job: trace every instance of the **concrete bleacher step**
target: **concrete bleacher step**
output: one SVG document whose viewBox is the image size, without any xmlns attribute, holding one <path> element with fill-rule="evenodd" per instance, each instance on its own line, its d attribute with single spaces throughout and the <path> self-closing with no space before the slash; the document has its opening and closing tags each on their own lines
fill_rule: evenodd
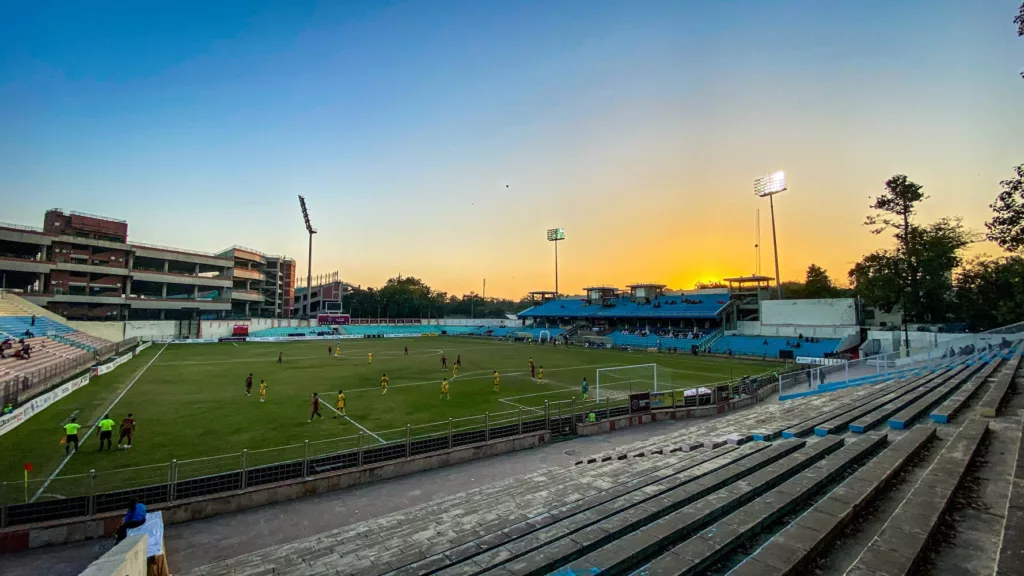
<svg viewBox="0 0 1024 576">
<path fill-rule="evenodd" d="M 200 574 L 233 574 L 238 571 L 257 570 L 268 566 L 279 572 L 289 566 L 318 567 L 339 564 L 370 568 L 375 557 L 388 560 L 371 573 L 381 573 L 465 543 L 486 531 L 492 532 L 535 520 L 552 508 L 552 502 L 571 506 L 588 497 L 617 492 L 613 480 L 620 477 L 627 484 L 636 485 L 655 481 L 679 466 L 665 460 L 639 459 L 581 470 L 571 468 L 519 477 L 422 505 L 398 514 L 336 530 L 281 546 L 205 567 Z M 393 549 L 397 541 L 412 549 L 407 554 L 395 555 Z M 680 454 L 679 460 L 698 458 L 700 454 Z"/>
<path fill-rule="evenodd" d="M 925 549 L 926 544 L 953 496 L 988 428 L 988 420 L 973 417 L 963 425 L 895 512 L 846 573 L 851 576 L 874 573 L 892 575 L 908 574 L 915 568 Z"/>
<path fill-rule="evenodd" d="M 660 555 L 640 570 L 642 574 L 676 576 L 704 574 L 720 559 L 779 518 L 790 513 L 825 487 L 837 480 L 855 465 L 872 456 L 888 442 L 886 433 L 860 437 L 801 473 L 694 536 Z M 805 522 L 814 522 L 818 518 L 810 513 L 803 516 Z M 672 541 L 663 541 L 662 545 L 672 545 Z"/>
<path fill-rule="evenodd" d="M 943 370 L 911 381 L 897 388 L 878 398 L 840 416 L 835 417 L 814 427 L 814 433 L 819 436 L 839 433 L 847 429 L 848 425 L 894 400 L 930 383 L 946 374 L 948 370 Z"/>
<path fill-rule="evenodd" d="M 1023 350 L 1018 350 L 1006 364 L 1005 368 L 993 385 L 982 399 L 978 407 L 978 415 L 984 417 L 995 417 L 1002 403 L 1006 397 L 1007 393 L 1020 362 Z"/>
<path fill-rule="evenodd" d="M 875 401 L 905 386 L 911 385 L 921 380 L 924 376 L 904 379 L 899 379 L 878 385 L 867 394 L 859 398 L 855 401 L 843 404 L 820 413 L 810 414 L 804 419 L 785 428 L 781 433 L 782 438 L 802 437 L 814 433 L 816 427 L 833 419 L 844 416 L 868 403 Z"/>
<path fill-rule="evenodd" d="M 1020 430 L 1014 465 L 1010 482 L 1010 489 L 1006 504 L 1004 522 L 1002 528 L 1002 539 L 996 560 L 995 573 L 999 576 L 1019 575 L 1024 573 L 1024 546 L 1020 543 L 1024 535 L 1024 430 Z M 1024 373 L 1016 377 L 1018 389 L 1024 384 Z"/>
<path fill-rule="evenodd" d="M 979 373 L 974 375 L 968 383 L 962 387 L 931 412 L 930 418 L 933 422 L 943 424 L 949 423 L 952 419 L 980 389 L 985 382 L 1004 362 L 1002 358 L 998 357 L 988 363 Z"/>
<path fill-rule="evenodd" d="M 654 498 L 640 499 L 637 505 L 609 516 L 588 518 L 592 523 L 577 526 L 573 531 L 559 535 L 557 539 L 533 541 L 518 547 L 506 546 L 503 554 L 486 554 L 475 560 L 481 573 L 543 574 L 627 538 L 644 527 L 670 517 L 679 518 L 676 513 L 707 498 L 708 502 L 716 502 L 723 498 L 715 493 L 733 484 L 748 480 L 739 485 L 744 491 L 760 485 L 750 478 L 761 479 L 759 472 L 783 460 L 787 462 L 788 474 L 814 459 L 818 453 L 823 455 L 831 449 L 828 444 L 817 444 L 801 452 L 807 442 L 800 440 L 791 440 L 772 445 L 750 445 L 762 448 L 755 454 Z M 453 571 L 440 574 L 455 574 L 464 573 L 456 567 Z M 709 510 L 706 515 L 715 514 L 715 510 Z"/>
<path fill-rule="evenodd" d="M 887 422 L 888 427 L 895 430 L 902 430 L 907 428 L 915 421 L 929 412 L 931 408 L 951 395 L 961 387 L 969 382 L 989 368 L 992 362 L 979 361 L 960 373 L 918 398 L 895 414 L 889 416 Z"/>
<path fill-rule="evenodd" d="M 729 572 L 727 576 L 796 576 L 808 573 L 808 567 L 818 553 L 833 542 L 842 530 L 869 506 L 876 497 L 935 437 L 935 428 L 928 426 L 917 426 L 887 447 L 882 453 L 860 468 L 793 522 L 784 528 Z"/>
<path fill-rule="evenodd" d="M 848 424 L 848 429 L 855 433 L 863 433 L 882 423 L 887 421 L 890 417 L 912 405 L 929 394 L 951 382 L 960 384 L 974 371 L 981 367 L 964 364 L 941 374 L 927 383 L 915 388 L 861 416 L 856 420 Z"/>
<path fill-rule="evenodd" d="M 667 474 L 650 482 L 637 481 L 617 489 L 566 505 L 555 507 L 541 517 L 499 532 L 488 533 L 462 546 L 447 550 L 398 570 L 394 574 L 417 574 L 452 567 L 460 561 L 474 559 L 463 567 L 504 558 L 528 543 L 550 541 L 594 522 L 596 518 L 608 516 L 670 492 L 714 472 L 756 455 L 766 448 L 766 446 L 743 448 L 728 447 L 718 450 L 690 454 Z"/>
<path fill-rule="evenodd" d="M 621 573 L 637 567 L 674 544 L 692 537 L 718 520 L 803 472 L 843 446 L 843 438 L 834 437 L 814 442 L 738 480 L 730 478 L 724 470 L 719 478 L 710 478 L 709 482 L 724 481 L 718 485 L 712 484 L 682 507 L 651 522 L 636 523 L 625 533 L 601 536 L 599 527 L 591 534 L 583 534 L 572 539 L 580 549 L 556 558 L 531 558 L 512 563 L 507 568 L 515 574 L 539 574 L 543 571 L 558 568 L 567 573 Z M 540 570 L 521 570 L 524 564 L 529 567 L 540 566 Z M 803 440 L 785 440 L 784 444 Z"/>
</svg>

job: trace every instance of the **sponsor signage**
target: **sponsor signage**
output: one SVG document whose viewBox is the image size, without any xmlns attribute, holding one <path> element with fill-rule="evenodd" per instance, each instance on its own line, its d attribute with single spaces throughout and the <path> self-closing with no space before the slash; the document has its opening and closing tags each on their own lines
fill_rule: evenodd
<svg viewBox="0 0 1024 576">
<path fill-rule="evenodd" d="M 65 383 L 47 393 L 38 396 L 16 409 L 10 414 L 0 417 L 0 436 L 12 430 L 31 417 L 55 402 L 63 398 L 79 388 L 88 384 L 90 380 L 90 375 L 86 374 L 80 377 Z"/>
<path fill-rule="evenodd" d="M 644 392 L 642 393 L 638 393 L 630 394 L 630 401 L 631 413 L 636 413 L 649 412 L 651 409 L 651 392 Z"/>
<path fill-rule="evenodd" d="M 650 408 L 653 409 L 665 408 L 670 406 L 670 399 L 669 395 L 663 392 L 655 392 L 650 394 Z"/>
</svg>

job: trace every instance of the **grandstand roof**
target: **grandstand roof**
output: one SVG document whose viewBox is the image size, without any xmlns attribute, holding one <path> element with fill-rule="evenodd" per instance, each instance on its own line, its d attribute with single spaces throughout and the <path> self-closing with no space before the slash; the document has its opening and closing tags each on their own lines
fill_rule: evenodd
<svg viewBox="0 0 1024 576">
<path fill-rule="evenodd" d="M 742 283 L 751 282 L 758 282 L 773 281 L 775 278 L 761 275 L 752 275 L 750 276 L 742 277 L 724 278 L 723 281 L 728 282 Z"/>
<path fill-rule="evenodd" d="M 665 284 L 655 283 L 634 283 L 636 284 L 627 285 L 627 288 L 632 288 L 630 289 L 637 288 L 647 287 L 660 288 L 665 288 L 666 286 Z"/>
<path fill-rule="evenodd" d="M 655 299 L 650 303 L 638 303 L 627 297 L 617 297 L 605 305 L 591 305 L 586 299 L 568 299 L 564 298 L 543 303 L 519 313 L 519 318 L 651 318 L 674 319 L 714 319 L 730 304 L 727 293 L 702 295 L 698 298 L 664 296 Z"/>
</svg>

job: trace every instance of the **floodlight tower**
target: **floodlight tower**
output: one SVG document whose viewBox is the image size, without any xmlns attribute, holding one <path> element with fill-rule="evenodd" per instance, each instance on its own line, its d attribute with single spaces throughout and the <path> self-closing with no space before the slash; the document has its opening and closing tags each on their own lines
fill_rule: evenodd
<svg viewBox="0 0 1024 576">
<path fill-rule="evenodd" d="M 298 195 L 300 205 L 306 228 L 309 235 L 308 261 L 307 276 L 307 297 L 305 309 L 307 319 L 311 310 L 311 280 L 312 278 L 311 271 L 313 235 L 318 231 L 312 227 L 305 200 L 302 195 Z"/>
<path fill-rule="evenodd" d="M 558 281 L 558 252 L 557 248 L 558 242 L 565 239 L 564 228 L 547 229 L 547 240 L 553 242 L 555 247 L 555 299 L 557 299 L 559 294 Z"/>
<path fill-rule="evenodd" d="M 776 231 L 773 197 L 777 194 L 787 190 L 784 171 L 777 171 L 762 177 L 754 180 L 754 193 L 759 197 L 768 197 L 770 202 L 775 270 L 778 299 L 782 299 Z"/>
</svg>

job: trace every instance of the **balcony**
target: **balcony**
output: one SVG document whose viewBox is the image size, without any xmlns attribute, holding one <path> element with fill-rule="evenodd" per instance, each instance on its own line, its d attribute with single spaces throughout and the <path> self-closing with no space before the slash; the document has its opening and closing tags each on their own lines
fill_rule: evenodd
<svg viewBox="0 0 1024 576">
<path fill-rule="evenodd" d="M 241 290 L 236 289 L 231 291 L 231 300 L 241 301 L 262 302 L 263 300 L 263 296 L 259 291 Z"/>
<path fill-rule="evenodd" d="M 79 264 L 67 262 L 57 262 L 53 265 L 53 269 L 60 270 L 80 272 L 85 272 L 108 275 L 113 274 L 126 276 L 129 275 L 129 269 L 122 267 L 108 266 L 104 266 L 89 264 Z"/>
<path fill-rule="evenodd" d="M 262 281 L 266 279 L 264 274 L 258 270 L 240 267 L 235 267 L 233 270 L 233 278 Z"/>
<path fill-rule="evenodd" d="M 130 274 L 133 280 L 161 283 L 178 284 L 193 286 L 202 286 L 209 287 L 230 288 L 232 284 L 231 278 L 197 276 L 186 274 L 180 274 L 159 272 L 146 270 L 133 269 Z"/>
<path fill-rule="evenodd" d="M 25 272 L 48 273 L 54 265 L 53 262 L 16 258 L 0 257 L 0 270 L 19 272 Z"/>
<path fill-rule="evenodd" d="M 182 310 L 195 309 L 209 311 L 230 310 L 231 306 L 230 302 L 223 300 L 208 300 L 174 299 L 134 298 L 130 298 L 126 300 L 132 309 Z"/>
</svg>

